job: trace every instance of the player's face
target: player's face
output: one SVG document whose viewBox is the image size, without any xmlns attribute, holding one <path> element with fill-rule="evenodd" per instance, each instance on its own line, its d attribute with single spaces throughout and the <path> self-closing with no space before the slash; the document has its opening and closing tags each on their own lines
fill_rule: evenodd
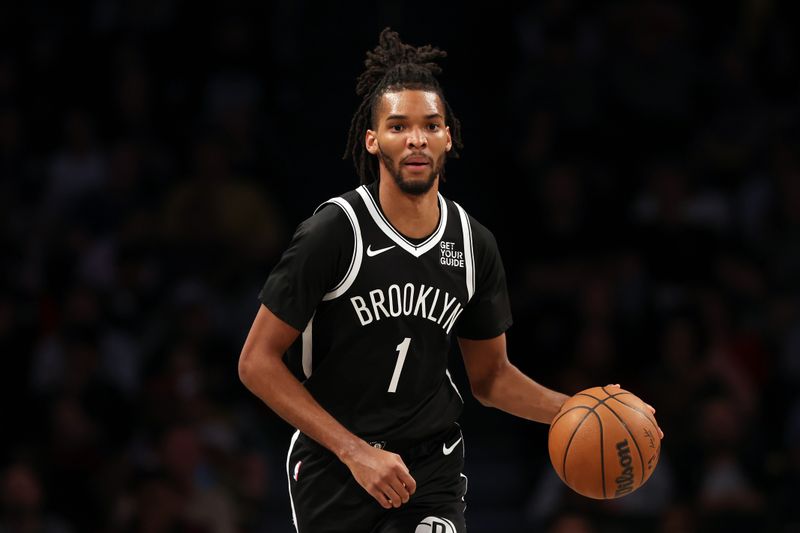
<svg viewBox="0 0 800 533">
<path fill-rule="evenodd" d="M 376 130 L 367 130 L 366 145 L 369 152 L 379 157 L 381 176 L 390 175 L 401 190 L 409 194 L 421 195 L 429 191 L 435 182 L 445 162 L 446 153 L 451 149 L 452 143 L 449 128 L 445 124 L 444 107 L 439 97 L 435 92 L 415 90 L 403 90 L 383 94 L 376 119 Z"/>
</svg>

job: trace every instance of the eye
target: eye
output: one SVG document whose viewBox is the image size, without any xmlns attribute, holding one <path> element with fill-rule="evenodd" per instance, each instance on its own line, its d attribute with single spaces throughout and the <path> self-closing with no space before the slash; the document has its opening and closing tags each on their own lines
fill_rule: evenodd
<svg viewBox="0 0 800 533">
<path fill-rule="evenodd" d="M 391 126 L 390 125 L 390 130 L 395 132 L 399 132 L 402 131 L 403 127 L 401 124 L 395 124 Z"/>
<path fill-rule="evenodd" d="M 428 129 L 431 131 L 435 131 L 439 129 L 440 127 L 441 126 L 437 123 L 432 123 L 428 125 Z"/>
</svg>

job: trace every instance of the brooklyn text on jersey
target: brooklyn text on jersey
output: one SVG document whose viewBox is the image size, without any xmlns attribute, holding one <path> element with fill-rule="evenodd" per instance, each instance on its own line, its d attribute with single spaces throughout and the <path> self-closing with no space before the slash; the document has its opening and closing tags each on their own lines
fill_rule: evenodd
<svg viewBox="0 0 800 533">
<path fill-rule="evenodd" d="M 421 317 L 440 325 L 449 334 L 457 318 L 463 311 L 463 305 L 454 297 L 438 288 L 434 292 L 434 287 L 421 284 L 417 287 L 410 283 L 406 283 L 402 288 L 395 283 L 386 289 L 374 289 L 369 291 L 367 299 L 361 296 L 352 296 L 350 300 L 363 327 L 364 326 L 382 318 L 399 317 L 400 315 Z M 440 303 L 440 295 L 443 291 L 443 296 Z"/>
</svg>

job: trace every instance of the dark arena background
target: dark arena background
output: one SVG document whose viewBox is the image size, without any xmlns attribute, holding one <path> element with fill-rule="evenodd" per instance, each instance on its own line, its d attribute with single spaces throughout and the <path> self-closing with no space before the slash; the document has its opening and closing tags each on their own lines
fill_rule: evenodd
<svg viewBox="0 0 800 533">
<path fill-rule="evenodd" d="M 472 532 L 800 532 L 800 49 L 797 2 L 558 1 L 499 4 L 377 2 L 358 4 L 280 0 L 275 2 L 148 0 L 77 2 L 34 0 L 0 5 L 0 530 L 4 533 L 292 532 L 285 467 L 291 429 L 247 391 L 237 377 L 237 359 L 258 305 L 257 293 L 296 227 L 321 202 L 358 185 L 351 161 L 342 160 L 350 119 L 359 102 L 353 90 L 365 56 L 388 25 L 414 46 L 430 43 L 448 51 L 441 83 L 463 125 L 463 158 L 449 161 L 443 190 L 494 232 L 506 267 L 515 321 L 508 334 L 511 360 L 534 379 L 569 394 L 591 386 L 618 383 L 655 406 L 665 437 L 658 470 L 641 489 L 616 501 L 598 502 L 571 493 L 556 476 L 547 455 L 547 427 L 482 407 L 469 395 L 462 362 L 454 349 L 450 369 L 465 398 L 467 524 Z"/>
</svg>

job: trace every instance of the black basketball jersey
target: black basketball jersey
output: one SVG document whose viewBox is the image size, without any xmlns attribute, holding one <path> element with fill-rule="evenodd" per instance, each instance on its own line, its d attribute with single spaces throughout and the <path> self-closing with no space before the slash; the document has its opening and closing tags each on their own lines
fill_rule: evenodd
<svg viewBox="0 0 800 533">
<path fill-rule="evenodd" d="M 377 199 L 377 184 L 363 186 L 322 204 L 311 218 L 300 225 L 289 248 L 270 275 L 259 298 L 273 313 L 303 333 L 287 353 L 287 361 L 315 399 L 350 431 L 369 441 L 413 441 L 450 427 L 462 411 L 463 401 L 446 368 L 452 332 L 467 338 L 490 338 L 504 332 L 511 323 L 504 272 L 493 236 L 455 203 L 438 194 L 440 217 L 435 231 L 425 239 L 413 241 L 397 231 L 383 214 Z"/>
</svg>

